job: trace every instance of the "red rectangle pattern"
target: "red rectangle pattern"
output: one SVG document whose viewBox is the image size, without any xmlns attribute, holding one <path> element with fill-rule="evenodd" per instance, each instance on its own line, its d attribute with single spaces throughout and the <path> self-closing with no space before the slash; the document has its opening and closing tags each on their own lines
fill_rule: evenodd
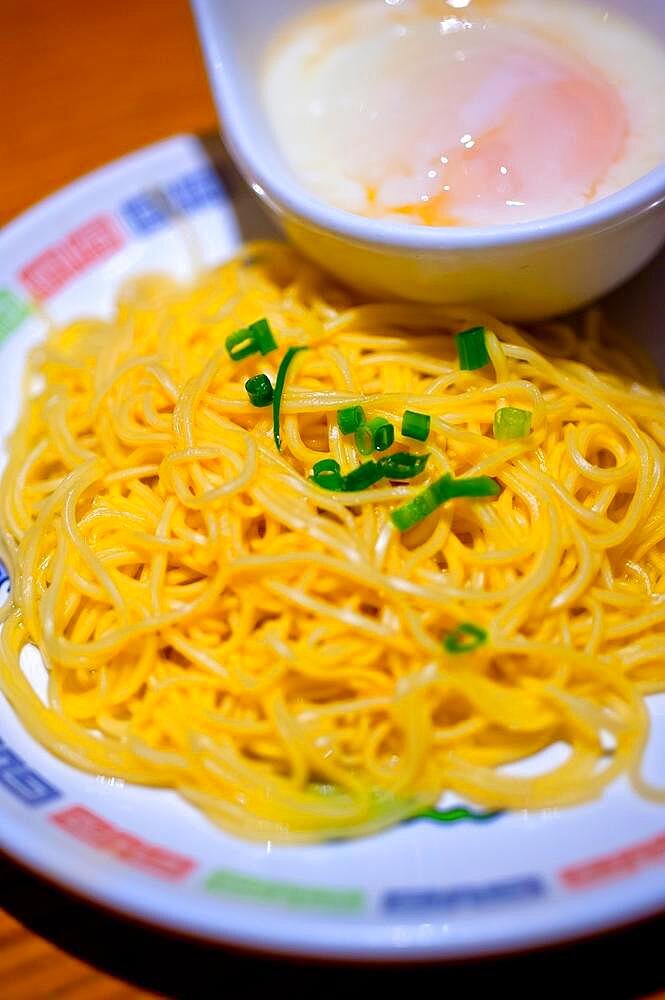
<svg viewBox="0 0 665 1000">
<path fill-rule="evenodd" d="M 599 882 L 631 875 L 643 868 L 665 862 L 665 834 L 660 834 L 653 838 L 617 852 L 599 857 L 590 861 L 570 866 L 560 871 L 560 878 L 570 889 L 584 889 Z"/>
<path fill-rule="evenodd" d="M 149 843 L 116 827 L 82 806 L 74 806 L 50 815 L 50 820 L 75 838 L 97 849 L 110 854 L 130 866 L 144 870 L 155 876 L 173 881 L 180 880 L 189 874 L 196 866 L 194 861 L 176 852 Z"/>
<path fill-rule="evenodd" d="M 125 242 L 121 229 L 112 216 L 103 214 L 89 220 L 73 231 L 64 239 L 49 247 L 24 266 L 19 273 L 20 280 L 30 294 L 42 300 L 50 297 L 67 284 L 72 278 L 115 253 Z"/>
</svg>

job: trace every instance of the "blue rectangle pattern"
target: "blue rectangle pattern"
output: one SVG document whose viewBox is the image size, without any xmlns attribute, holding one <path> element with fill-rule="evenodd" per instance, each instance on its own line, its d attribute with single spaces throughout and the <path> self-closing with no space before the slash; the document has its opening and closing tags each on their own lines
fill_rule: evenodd
<svg viewBox="0 0 665 1000">
<path fill-rule="evenodd" d="M 24 762 L 21 757 L 8 747 L 4 741 L 0 739 L 0 788 L 5 790 L 26 805 L 33 807 L 43 806 L 62 797 L 62 793 Z"/>
<path fill-rule="evenodd" d="M 395 913 L 424 912 L 422 911 L 453 912 L 463 910 L 476 910 L 482 908 L 527 902 L 542 897 L 546 892 L 545 883 L 535 875 L 526 876 L 494 882 L 453 886 L 443 888 L 435 887 L 423 889 L 398 889 L 389 891 L 383 896 L 382 907 L 387 912 Z"/>
<path fill-rule="evenodd" d="M 220 178 L 212 167 L 205 167 L 184 175 L 168 185 L 166 191 L 168 197 L 172 204 L 182 212 L 190 213 L 211 204 L 223 199 L 225 195 L 224 189 Z"/>
<path fill-rule="evenodd" d="M 146 191 L 129 199 L 122 204 L 120 210 L 125 220 L 132 230 L 139 235 L 146 235 L 159 230 L 169 223 L 171 214 L 170 207 L 161 192 L 151 191 Z"/>
</svg>

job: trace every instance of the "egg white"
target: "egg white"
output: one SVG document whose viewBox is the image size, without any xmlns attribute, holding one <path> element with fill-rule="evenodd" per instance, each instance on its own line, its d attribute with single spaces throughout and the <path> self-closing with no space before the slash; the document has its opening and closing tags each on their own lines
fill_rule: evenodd
<svg viewBox="0 0 665 1000">
<path fill-rule="evenodd" d="M 463 6 L 438 0 L 347 0 L 315 10 L 292 24 L 276 39 L 268 54 L 263 83 L 264 102 L 278 144 L 289 166 L 307 187 L 320 198 L 348 211 L 410 223 L 427 222 L 427 203 L 444 197 L 448 150 L 471 149 L 477 135 L 491 134 L 494 123 L 510 117 L 511 102 L 534 81 L 545 80 L 569 62 L 572 74 L 597 74 L 599 82 L 609 84 L 627 124 L 617 155 L 604 161 L 592 183 L 557 174 L 556 154 L 538 161 L 538 149 L 516 150 L 509 164 L 491 177 L 493 198 L 477 196 L 456 201 L 454 189 L 433 224 L 484 224 L 520 221 L 571 210 L 626 186 L 665 159 L 665 48 L 637 25 L 592 4 L 563 0 L 475 0 Z M 512 195 L 513 171 L 531 171 L 529 200 L 523 202 Z M 415 206 L 423 218 L 400 206 Z"/>
</svg>

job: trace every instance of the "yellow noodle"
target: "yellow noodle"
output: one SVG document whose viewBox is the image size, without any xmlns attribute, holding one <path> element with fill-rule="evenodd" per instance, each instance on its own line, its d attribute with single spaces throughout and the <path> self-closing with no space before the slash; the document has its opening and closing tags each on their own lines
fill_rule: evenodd
<svg viewBox="0 0 665 1000">
<path fill-rule="evenodd" d="M 579 330 L 560 322 L 522 331 L 471 308 L 368 302 L 342 290 L 284 246 L 267 242 L 245 247 L 237 258 L 185 288 L 155 276 L 133 280 L 122 290 L 112 322 L 80 321 L 52 331 L 30 357 L 23 411 L 12 438 L 0 492 L 2 551 L 12 578 L 12 595 L 0 615 L 0 687 L 36 738 L 75 767 L 171 789 L 239 836 L 297 842 L 371 833 L 419 811 L 451 790 L 489 808 L 562 807 L 594 798 L 621 772 L 648 798 L 664 797 L 639 774 L 649 727 L 644 695 L 665 689 L 665 394 L 633 345 L 614 338 L 598 310 L 589 311 Z M 411 484 L 380 483 L 357 494 L 322 491 L 308 479 L 314 461 L 331 456 L 348 472 L 364 459 L 337 425 L 337 408 L 356 403 L 396 424 L 396 449 L 430 453 L 427 471 Z M 402 536 L 392 524 L 389 512 L 445 473 L 494 476 L 503 488 L 497 500 L 454 500 Z M 262 371 L 274 382 L 285 348 L 305 345 L 290 370 L 282 408 L 282 451 L 274 447 L 271 410 L 252 407 L 243 383 Z M 264 316 L 271 322 L 279 350 L 234 363 L 224 347 L 228 334 Z M 459 371 L 453 333 L 484 324 L 491 364 L 478 371 Z M 530 409 L 532 433 L 516 441 L 494 440 L 492 419 L 501 405 Z M 489 640 L 472 653 L 451 655 L 440 639 L 465 620 L 485 628 Z M 23 673 L 22 653 L 29 644 L 38 647 L 48 671 L 48 702 L 42 702 Z M 523 776 L 507 766 L 555 745 L 566 745 L 566 760 Z M 426 444 L 400 437 L 404 409 L 430 413 L 432 431 Z"/>
</svg>

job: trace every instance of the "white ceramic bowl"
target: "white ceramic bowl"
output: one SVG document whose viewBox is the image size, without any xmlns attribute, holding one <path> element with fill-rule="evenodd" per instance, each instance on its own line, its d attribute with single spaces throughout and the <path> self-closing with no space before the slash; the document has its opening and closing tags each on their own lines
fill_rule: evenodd
<svg viewBox="0 0 665 1000">
<path fill-rule="evenodd" d="M 665 240 L 665 163 L 617 193 L 576 211 L 527 223 L 489 227 L 415 227 L 365 218 L 323 203 L 303 188 L 282 159 L 272 137 L 259 94 L 263 55 L 268 40 L 284 20 L 322 0 L 192 0 L 227 145 L 251 186 L 277 216 L 289 238 L 304 252 L 343 280 L 372 294 L 446 303 L 475 302 L 504 318 L 531 319 L 572 310 L 594 299 L 626 280 L 649 260 Z M 603 0 L 604 7 L 633 17 L 665 40 L 665 0 Z"/>
</svg>

